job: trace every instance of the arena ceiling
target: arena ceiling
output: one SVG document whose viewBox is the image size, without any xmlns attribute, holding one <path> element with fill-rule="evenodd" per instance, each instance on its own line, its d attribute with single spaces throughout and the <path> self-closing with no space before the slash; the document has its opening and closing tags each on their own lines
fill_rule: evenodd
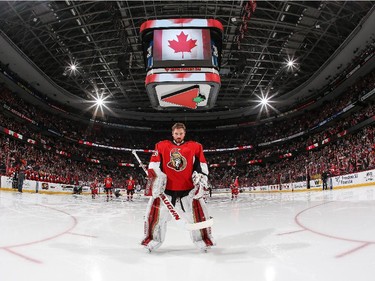
<svg viewBox="0 0 375 281">
<path fill-rule="evenodd" d="M 221 71 L 221 87 L 215 107 L 208 112 L 220 112 L 255 105 L 257 98 L 264 91 L 279 98 L 302 84 L 317 71 L 344 41 L 374 6 L 373 1 L 256 1 L 256 11 L 246 20 L 247 1 L 67 1 L 14 1 L 0 2 L 0 28 L 39 68 L 55 82 L 79 98 L 90 99 L 95 91 L 103 92 L 111 103 L 111 107 L 127 111 L 151 113 L 156 112 L 151 106 L 145 88 L 145 70 L 139 32 L 141 24 L 146 20 L 173 18 L 213 18 L 218 20 L 224 25 L 224 34 Z M 67 67 L 73 62 L 78 64 L 78 71 L 74 73 Z M 286 66 L 288 59 L 295 60 L 295 66 L 290 68 Z M 246 22 L 247 30 L 241 34 L 241 29 Z"/>
</svg>

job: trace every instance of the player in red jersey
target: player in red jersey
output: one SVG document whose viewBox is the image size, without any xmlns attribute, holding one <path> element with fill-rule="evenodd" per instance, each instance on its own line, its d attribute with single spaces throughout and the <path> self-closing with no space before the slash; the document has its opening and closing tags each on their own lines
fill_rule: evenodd
<svg viewBox="0 0 375 281">
<path fill-rule="evenodd" d="M 184 141 L 186 130 L 186 126 L 182 123 L 176 123 L 172 128 L 172 134 L 173 140 L 165 140 L 156 144 L 155 151 L 151 157 L 149 165 L 149 177 L 156 173 L 156 178 L 152 184 L 152 194 L 146 210 L 144 238 L 141 243 L 150 251 L 159 248 L 165 239 L 167 221 L 171 219 L 169 212 L 161 202 L 159 195 L 164 192 L 173 205 L 182 210 L 185 214 L 188 220 L 192 222 L 202 222 L 209 218 L 205 203 L 203 197 L 204 191 L 207 187 L 207 181 L 208 169 L 206 160 L 203 153 L 202 145 L 193 141 Z M 205 250 L 215 244 L 209 228 L 191 231 L 191 237 L 195 245 L 201 250 Z"/>
<path fill-rule="evenodd" d="M 98 180 L 96 177 L 95 179 L 90 185 L 90 186 L 92 197 L 94 200 L 97 194 L 98 196 Z"/>
<path fill-rule="evenodd" d="M 238 176 L 237 176 L 234 182 L 230 185 L 232 197 L 231 196 L 231 200 L 236 199 L 238 198 L 239 190 L 239 185 Z"/>
<path fill-rule="evenodd" d="M 104 180 L 104 187 L 107 197 L 107 201 L 109 201 L 109 196 L 112 200 L 112 193 L 113 181 L 111 177 L 109 176 L 111 175 L 107 175 L 107 176 Z"/>
<path fill-rule="evenodd" d="M 129 201 L 129 200 L 133 201 L 133 197 L 135 185 L 135 181 L 132 177 L 131 175 L 128 180 L 126 180 L 127 197 L 127 201 Z"/>
</svg>

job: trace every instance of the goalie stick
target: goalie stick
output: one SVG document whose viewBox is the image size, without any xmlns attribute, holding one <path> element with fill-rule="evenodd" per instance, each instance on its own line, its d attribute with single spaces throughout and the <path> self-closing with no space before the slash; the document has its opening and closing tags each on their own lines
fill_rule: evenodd
<svg viewBox="0 0 375 281">
<path fill-rule="evenodd" d="M 194 223 L 190 223 L 185 219 L 183 218 L 179 212 L 173 205 L 165 194 L 164 192 L 159 195 L 159 197 L 169 212 L 172 217 L 177 223 L 179 225 L 189 231 L 202 229 L 210 227 L 213 225 L 213 219 L 212 217 L 206 221 Z M 148 177 L 148 173 L 146 168 L 137 154 L 135 150 L 132 150 L 132 154 L 134 155 L 138 162 L 141 167 Z"/>
</svg>

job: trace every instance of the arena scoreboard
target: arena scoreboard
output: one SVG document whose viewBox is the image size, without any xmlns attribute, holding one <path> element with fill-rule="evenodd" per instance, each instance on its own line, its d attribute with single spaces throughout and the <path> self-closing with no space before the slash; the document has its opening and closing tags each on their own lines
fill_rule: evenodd
<svg viewBox="0 0 375 281">
<path fill-rule="evenodd" d="M 221 61 L 223 26 L 217 19 L 188 19 L 179 19 L 148 20 L 141 25 L 140 31 L 146 74 L 145 85 L 152 107 L 159 110 L 172 110 L 187 109 L 196 110 L 212 108 L 215 104 L 221 83 L 219 73 Z"/>
</svg>

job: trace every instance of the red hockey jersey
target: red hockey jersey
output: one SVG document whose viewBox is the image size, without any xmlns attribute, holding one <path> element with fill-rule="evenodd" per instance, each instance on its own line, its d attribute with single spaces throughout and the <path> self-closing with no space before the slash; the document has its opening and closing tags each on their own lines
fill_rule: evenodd
<svg viewBox="0 0 375 281">
<path fill-rule="evenodd" d="M 112 178 L 110 177 L 106 177 L 104 180 L 104 187 L 107 188 L 112 188 L 113 182 Z"/>
<path fill-rule="evenodd" d="M 126 186 L 127 190 L 133 190 L 135 186 L 135 180 L 131 179 L 133 180 L 128 179 L 127 181 L 126 179 Z"/>
<path fill-rule="evenodd" d="M 171 141 L 165 140 L 156 144 L 155 151 L 151 157 L 149 167 L 150 169 L 157 166 L 167 175 L 167 182 L 166 189 L 175 191 L 186 190 L 193 189 L 192 174 L 194 170 L 208 175 L 207 163 L 203 153 L 202 145 L 193 141 L 188 141 L 178 145 Z"/>
</svg>

